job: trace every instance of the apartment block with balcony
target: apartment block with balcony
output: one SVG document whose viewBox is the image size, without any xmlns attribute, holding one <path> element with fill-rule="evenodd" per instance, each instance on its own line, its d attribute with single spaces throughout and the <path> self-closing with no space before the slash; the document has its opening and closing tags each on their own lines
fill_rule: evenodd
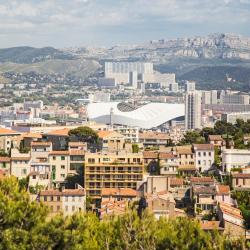
<svg viewBox="0 0 250 250">
<path fill-rule="evenodd" d="M 136 189 L 137 183 L 138 181 L 142 181 L 143 177 L 144 168 L 143 157 L 141 153 L 122 154 L 106 153 L 108 154 L 100 153 L 86 153 L 85 158 L 85 182 L 86 194 L 94 199 L 101 199 L 101 188 L 129 188 Z"/>
</svg>

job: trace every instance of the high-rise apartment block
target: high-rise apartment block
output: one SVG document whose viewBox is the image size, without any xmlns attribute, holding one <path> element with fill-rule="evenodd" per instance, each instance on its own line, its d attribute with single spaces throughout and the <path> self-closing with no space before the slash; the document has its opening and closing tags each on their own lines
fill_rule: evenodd
<svg viewBox="0 0 250 250">
<path fill-rule="evenodd" d="M 185 86 L 185 88 L 186 92 L 195 91 L 196 87 L 196 83 L 193 81 L 186 81 Z"/>
<path fill-rule="evenodd" d="M 137 80 L 140 80 L 144 82 L 154 82 L 154 78 L 153 65 L 152 63 L 138 62 L 105 62 L 105 78 L 111 78 L 115 79 L 116 84 L 124 84 L 131 83 L 131 78 L 130 76 L 132 72 L 132 74 L 133 84 L 135 81 L 135 75 L 137 76 Z"/>
<path fill-rule="evenodd" d="M 128 153 L 124 154 L 120 153 L 117 154 L 113 153 L 86 153 L 85 158 L 85 178 L 84 178 L 87 195 L 92 197 L 93 199 L 97 199 L 101 198 L 101 188 L 129 188 L 136 189 L 137 181 L 142 181 L 144 168 L 143 157 L 142 153 Z"/>
<path fill-rule="evenodd" d="M 201 98 L 201 93 L 197 91 L 190 91 L 192 92 L 188 92 L 185 96 L 185 128 L 186 130 L 193 129 L 201 128 L 201 102 L 202 96 Z"/>
</svg>

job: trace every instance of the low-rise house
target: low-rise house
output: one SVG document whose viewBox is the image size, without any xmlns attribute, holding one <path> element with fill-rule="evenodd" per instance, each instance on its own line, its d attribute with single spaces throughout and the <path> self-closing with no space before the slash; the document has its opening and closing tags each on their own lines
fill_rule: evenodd
<svg viewBox="0 0 250 250">
<path fill-rule="evenodd" d="M 107 150 L 110 152 L 116 152 L 120 151 L 124 149 L 125 139 L 125 137 L 121 134 L 115 131 L 100 131 L 99 130 L 98 135 L 102 142 L 102 148 L 103 150 Z"/>
<path fill-rule="evenodd" d="M 185 212 L 180 210 L 181 209 L 176 210 L 175 207 L 175 201 L 173 196 L 171 192 L 165 191 L 161 191 L 163 192 L 158 192 L 151 194 L 146 194 L 145 196 L 147 204 L 148 209 L 152 212 L 157 219 L 161 217 L 172 218 L 178 216 L 185 216 Z"/>
<path fill-rule="evenodd" d="M 219 202 L 217 208 L 217 212 L 221 225 L 224 229 L 224 234 L 228 235 L 231 237 L 245 237 L 246 233 L 246 231 L 244 225 L 244 220 L 241 213 L 240 209 L 231 206 L 222 202 Z"/>
<path fill-rule="evenodd" d="M 2 150 L 7 153 L 10 152 L 11 148 L 15 148 L 19 146 L 18 143 L 18 136 L 22 133 L 9 129 L 0 127 L 0 150 Z"/>
<path fill-rule="evenodd" d="M 211 144 L 193 144 L 193 148 L 195 155 L 195 165 L 199 172 L 205 172 L 209 170 L 214 162 L 214 146 Z"/>
<path fill-rule="evenodd" d="M 250 150 L 246 149 L 223 149 L 222 152 L 222 167 L 224 172 L 229 172 L 234 168 L 241 168 L 245 166 L 248 166 L 250 162 Z"/>
<path fill-rule="evenodd" d="M 69 151 L 51 151 L 49 154 L 49 163 L 51 167 L 52 176 L 52 180 L 55 185 L 55 186 L 59 187 L 61 184 L 65 183 L 65 179 L 66 179 L 69 172 L 70 166 L 70 160 Z"/>
<path fill-rule="evenodd" d="M 62 212 L 65 215 L 71 215 L 76 212 L 85 212 L 86 210 L 86 193 L 84 189 L 64 189 L 63 191 L 55 190 L 49 190 L 41 191 L 39 194 L 39 201 L 42 202 L 50 208 L 50 215 L 54 215 Z"/>
<path fill-rule="evenodd" d="M 123 215 L 126 211 L 126 209 L 128 205 L 126 200 L 115 201 L 113 200 L 109 200 L 101 202 L 101 207 L 98 211 L 99 215 L 99 218 L 102 219 L 107 216 L 119 215 Z"/>
<path fill-rule="evenodd" d="M 195 166 L 195 158 L 194 154 L 192 150 L 192 146 L 191 145 L 189 146 L 179 146 L 175 147 L 174 152 L 175 155 L 177 155 L 179 162 L 179 167 L 186 166 Z"/>
<path fill-rule="evenodd" d="M 178 165 L 179 167 L 178 158 L 172 153 L 167 153 L 161 152 L 160 151 L 159 156 L 160 173 L 161 175 L 170 176 L 174 176 L 178 174 Z"/>
<path fill-rule="evenodd" d="M 0 170 L 2 170 L 7 173 L 10 174 L 10 166 L 11 168 L 10 163 L 11 162 L 10 157 L 1 157 L 0 155 Z"/>
<path fill-rule="evenodd" d="M 165 146 L 169 145 L 170 141 L 170 136 L 166 133 L 151 131 L 145 131 L 139 133 L 139 142 L 142 143 L 143 143 L 144 147 L 158 147 L 162 145 Z"/>
<path fill-rule="evenodd" d="M 209 135 L 208 138 L 209 143 L 220 148 L 225 146 L 226 144 L 225 140 L 223 139 L 221 135 Z"/>
<path fill-rule="evenodd" d="M 250 189 L 250 173 L 232 173 L 232 187 L 235 189 Z"/>
<path fill-rule="evenodd" d="M 158 160 L 159 153 L 155 151 L 144 151 L 143 154 L 143 159 L 144 163 L 147 168 L 147 171 L 151 173 L 151 172 L 155 172 L 158 166 L 158 164 L 159 158 Z"/>
<path fill-rule="evenodd" d="M 201 215 L 213 212 L 215 211 L 216 203 L 216 198 L 215 200 L 216 192 L 215 186 L 194 186 L 192 192 L 192 199 L 194 203 L 194 213 L 198 215 L 201 214 Z"/>
<path fill-rule="evenodd" d="M 34 141 L 32 142 L 31 143 L 31 154 L 32 162 L 39 162 L 43 161 L 44 162 L 48 162 L 48 158 L 49 154 L 52 150 L 52 142 L 38 141 Z"/>
<path fill-rule="evenodd" d="M 31 133 L 27 132 L 29 133 L 25 133 L 20 136 L 20 146 L 22 146 L 24 148 L 30 148 L 33 141 L 37 141 L 42 139 L 42 135 L 39 133 Z"/>
<path fill-rule="evenodd" d="M 216 231 L 222 234 L 224 232 L 224 228 L 220 226 L 220 221 L 212 221 L 202 220 L 201 222 L 200 220 L 200 225 L 203 230 L 207 232 L 211 232 Z"/>
<path fill-rule="evenodd" d="M 216 201 L 219 202 L 223 202 L 231 205 L 235 205 L 236 203 L 231 197 L 230 187 L 227 185 L 216 185 Z"/>
<path fill-rule="evenodd" d="M 105 201 L 111 201 L 109 200 L 117 201 L 124 200 L 129 201 L 133 201 L 137 200 L 137 197 L 138 195 L 136 190 L 129 188 L 102 188 L 101 191 L 101 196 L 102 202 Z"/>
<path fill-rule="evenodd" d="M 190 181 L 191 186 L 214 186 L 215 184 L 215 180 L 211 177 L 192 177 L 191 176 Z"/>
<path fill-rule="evenodd" d="M 17 177 L 18 179 L 22 179 L 27 177 L 30 173 L 31 169 L 31 159 L 29 155 L 25 154 L 22 155 L 24 156 L 12 156 L 11 159 L 11 175 L 13 175 Z"/>
</svg>

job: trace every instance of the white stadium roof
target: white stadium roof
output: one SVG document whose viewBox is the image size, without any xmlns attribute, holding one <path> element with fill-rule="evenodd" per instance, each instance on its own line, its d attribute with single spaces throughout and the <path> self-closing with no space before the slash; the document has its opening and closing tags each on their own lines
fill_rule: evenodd
<svg viewBox="0 0 250 250">
<path fill-rule="evenodd" d="M 130 105 L 125 103 L 113 102 L 103 103 L 92 103 L 88 104 L 87 109 L 88 116 L 89 120 L 93 120 L 97 122 L 109 124 L 110 122 L 110 111 L 113 110 L 112 120 L 113 124 L 117 124 L 130 126 L 142 128 L 147 129 L 157 127 L 171 120 L 184 116 L 185 111 L 184 104 L 155 103 L 151 103 L 147 104 L 135 109 Z"/>
</svg>

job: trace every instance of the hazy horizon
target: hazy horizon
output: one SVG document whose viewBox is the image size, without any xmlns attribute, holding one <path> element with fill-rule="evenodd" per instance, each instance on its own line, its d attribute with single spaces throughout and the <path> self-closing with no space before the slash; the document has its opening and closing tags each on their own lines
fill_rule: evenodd
<svg viewBox="0 0 250 250">
<path fill-rule="evenodd" d="M 28 46 L 37 47 L 52 46 L 58 48 L 79 46 L 108 47 L 118 44 L 134 44 L 146 42 L 151 40 L 199 36 L 205 36 L 212 33 L 229 33 L 240 34 L 244 36 L 250 36 L 250 0 L 157 0 L 153 1 L 145 0 L 75 0 L 26 0 L 6 1 L 0 0 L 0 47 L 5 48 L 19 46 Z"/>
</svg>

